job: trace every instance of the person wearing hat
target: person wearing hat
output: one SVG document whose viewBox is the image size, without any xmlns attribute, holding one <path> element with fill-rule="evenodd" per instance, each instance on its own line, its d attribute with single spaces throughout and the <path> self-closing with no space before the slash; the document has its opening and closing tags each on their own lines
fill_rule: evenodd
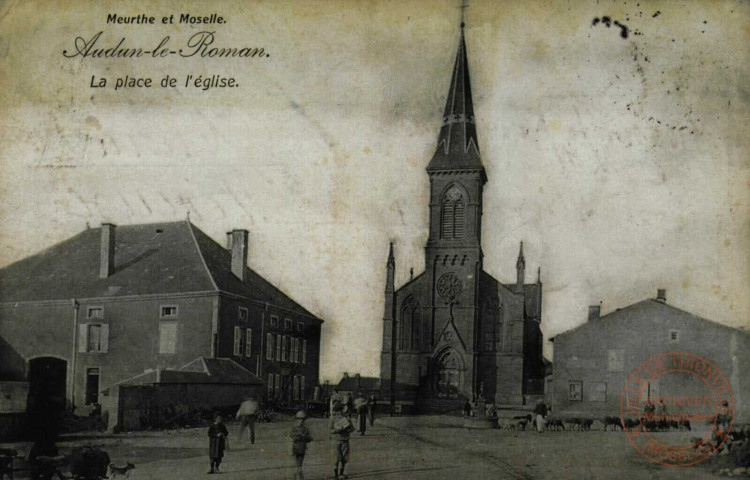
<svg viewBox="0 0 750 480">
<path fill-rule="evenodd" d="M 209 474 L 220 473 L 219 469 L 223 456 L 226 445 L 226 440 L 229 434 L 227 428 L 222 422 L 223 418 L 220 414 L 216 414 L 214 423 L 208 428 L 209 445 L 210 469 Z"/>
<path fill-rule="evenodd" d="M 303 464 L 308 442 L 309 444 L 312 440 L 309 429 L 305 424 L 306 419 L 306 415 L 304 411 L 301 410 L 296 413 L 295 417 L 298 422 L 291 430 L 290 437 L 292 440 L 292 454 L 295 460 L 296 466 L 296 470 L 294 478 L 304 480 Z"/>
<path fill-rule="evenodd" d="M 334 478 L 337 480 L 347 478 L 344 472 L 346 463 L 350 460 L 350 435 L 355 429 L 351 421 L 345 413 L 343 404 L 339 402 L 334 402 L 332 406 L 332 413 L 330 425 L 330 431 L 333 442 L 334 457 L 335 463 Z"/>
</svg>

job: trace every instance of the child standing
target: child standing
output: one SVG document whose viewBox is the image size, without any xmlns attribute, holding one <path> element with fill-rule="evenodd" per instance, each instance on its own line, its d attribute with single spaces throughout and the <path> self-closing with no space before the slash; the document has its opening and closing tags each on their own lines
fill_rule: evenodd
<svg viewBox="0 0 750 480">
<path fill-rule="evenodd" d="M 350 435 L 355 429 L 350 420 L 344 413 L 344 407 L 340 402 L 334 402 L 332 409 L 333 412 L 330 424 L 330 429 L 334 447 L 335 465 L 334 475 L 336 480 L 348 478 L 344 472 L 346 463 L 350 460 Z"/>
<path fill-rule="evenodd" d="M 299 410 L 295 417 L 298 421 L 298 424 L 291 429 L 290 436 L 292 440 L 292 454 L 295 459 L 297 469 L 294 476 L 294 480 L 298 478 L 304 480 L 303 465 L 304 458 L 306 453 L 307 445 L 312 439 L 308 427 L 305 425 L 306 417 L 305 411 Z"/>
<path fill-rule="evenodd" d="M 214 423 L 208 428 L 209 446 L 209 454 L 211 466 L 208 474 L 220 473 L 219 467 L 221 463 L 226 445 L 226 439 L 228 436 L 228 431 L 226 427 L 222 422 L 223 419 L 221 415 L 216 415 Z"/>
</svg>

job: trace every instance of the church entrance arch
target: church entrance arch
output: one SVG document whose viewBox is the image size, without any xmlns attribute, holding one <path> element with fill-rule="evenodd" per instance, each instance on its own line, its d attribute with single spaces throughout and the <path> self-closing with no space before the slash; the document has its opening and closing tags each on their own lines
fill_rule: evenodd
<svg viewBox="0 0 750 480">
<path fill-rule="evenodd" d="M 447 348 L 438 354 L 435 358 L 433 371 L 434 373 L 433 384 L 434 392 L 438 398 L 447 398 L 454 399 L 458 398 L 461 392 L 464 373 L 463 361 L 457 351 L 452 348 Z"/>
</svg>

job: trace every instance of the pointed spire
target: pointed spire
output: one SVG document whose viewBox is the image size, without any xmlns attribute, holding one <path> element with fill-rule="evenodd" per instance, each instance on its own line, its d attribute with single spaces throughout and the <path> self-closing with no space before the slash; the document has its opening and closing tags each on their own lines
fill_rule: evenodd
<svg viewBox="0 0 750 480">
<path fill-rule="evenodd" d="M 538 267 L 537 276 L 537 284 L 541 284 L 541 267 Z"/>
<path fill-rule="evenodd" d="M 475 123 L 467 54 L 464 36 L 464 23 L 462 20 L 460 39 L 444 113 L 436 152 L 427 168 L 427 172 L 450 170 L 480 170 L 483 178 L 486 182 L 486 177 L 478 148 L 478 141 Z"/>
<path fill-rule="evenodd" d="M 525 267 L 525 258 L 523 252 L 523 241 L 520 242 L 520 247 L 517 262 L 517 268 L 524 267 Z"/>
<path fill-rule="evenodd" d="M 395 266 L 394 251 L 393 246 L 393 242 L 390 242 L 389 253 L 388 259 L 387 262 L 387 266 Z"/>
<path fill-rule="evenodd" d="M 524 284 L 525 276 L 525 259 L 523 253 L 523 242 L 520 242 L 520 248 L 516 266 L 517 268 L 517 283 L 519 286 Z"/>
</svg>

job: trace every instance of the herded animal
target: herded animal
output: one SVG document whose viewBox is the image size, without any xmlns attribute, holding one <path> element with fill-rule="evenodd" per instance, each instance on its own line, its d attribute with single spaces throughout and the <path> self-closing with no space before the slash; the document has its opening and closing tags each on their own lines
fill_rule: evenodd
<svg viewBox="0 0 750 480">
<path fill-rule="evenodd" d="M 591 419 L 583 419 L 580 425 L 580 428 L 585 431 L 590 431 L 593 424 L 593 420 Z"/>
<path fill-rule="evenodd" d="M 532 414 L 527 414 L 529 415 L 521 416 L 516 416 L 515 415 L 514 420 L 516 420 L 516 428 L 519 430 L 525 431 L 526 430 L 526 426 L 531 423 L 532 419 Z"/>
<path fill-rule="evenodd" d="M 619 428 L 621 431 L 623 428 L 623 426 L 621 422 L 620 418 L 611 416 L 606 416 L 603 421 L 604 427 L 604 431 L 607 431 L 607 426 L 612 426 L 613 431 L 615 431 Z"/>
<path fill-rule="evenodd" d="M 570 430 L 573 430 L 576 426 L 578 431 L 582 430 L 581 429 L 582 420 L 579 418 L 569 418 L 571 419 L 566 419 L 565 422 L 566 423 L 570 425 Z"/>
<path fill-rule="evenodd" d="M 561 430 L 565 430 L 564 424 L 562 420 L 560 419 L 549 419 L 548 421 L 547 428 L 548 430 L 557 431 L 561 429 Z"/>
</svg>

